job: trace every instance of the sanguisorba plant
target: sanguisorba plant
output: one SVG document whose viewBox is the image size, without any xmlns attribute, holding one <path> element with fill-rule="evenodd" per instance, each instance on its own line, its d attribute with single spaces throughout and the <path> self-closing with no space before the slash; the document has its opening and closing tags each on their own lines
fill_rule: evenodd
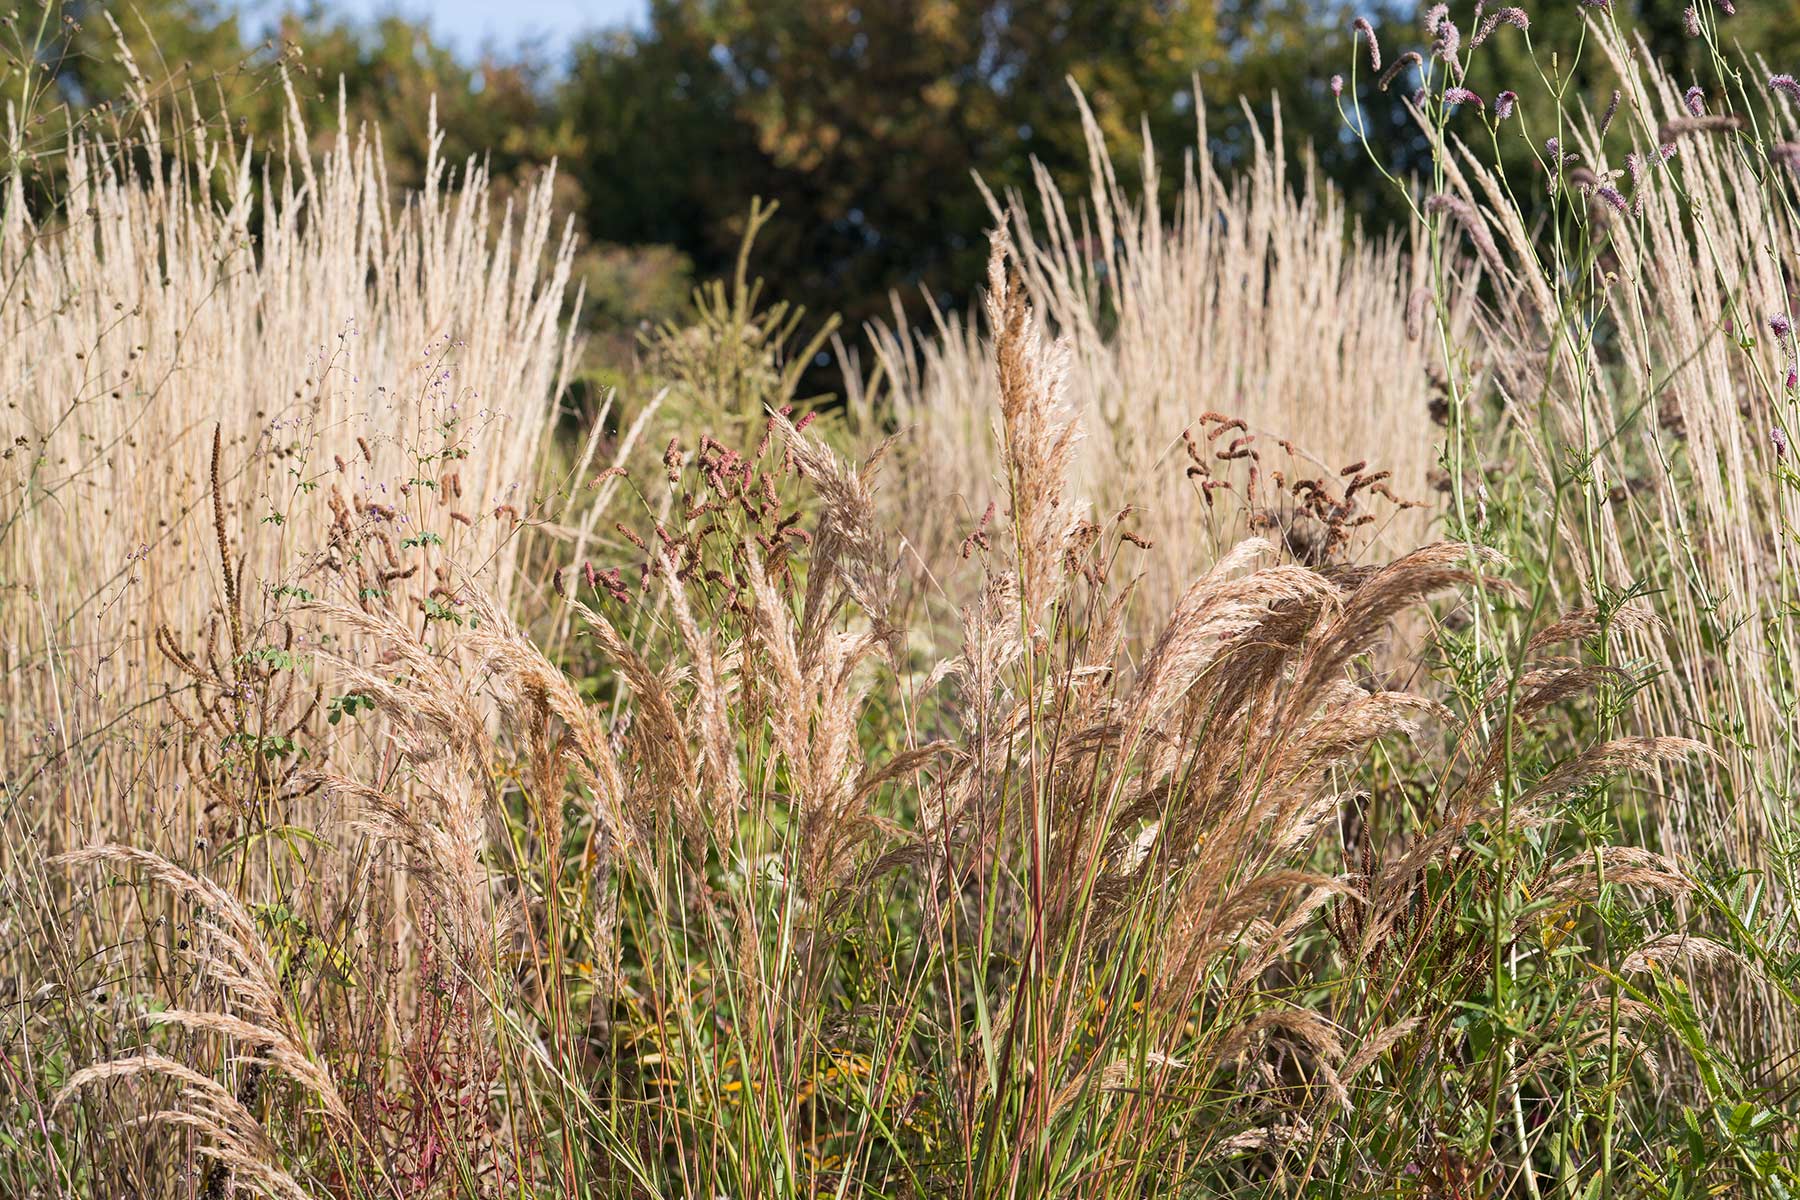
<svg viewBox="0 0 1800 1200">
<path fill-rule="evenodd" d="M 1560 750 L 1545 730 L 1577 696 L 1621 703 L 1635 682 L 1597 656 L 1607 625 L 1590 611 L 1545 624 L 1454 708 L 1379 684 L 1366 665 L 1397 614 L 1440 592 L 1498 590 L 1495 555 L 1437 543 L 1378 566 L 1305 566 L 1266 542 L 1244 542 L 1177 596 L 1141 658 L 1122 652 L 1129 531 L 1095 520 L 1069 488 L 1076 429 L 1061 401 L 1063 348 L 1048 343 L 997 243 L 987 293 L 1004 455 L 995 522 L 977 532 L 958 651 L 934 663 L 899 619 L 895 532 L 877 520 L 878 451 L 848 466 L 809 424 L 772 411 L 759 446 L 668 447 L 669 519 L 637 533 L 638 559 L 558 575 L 599 667 L 585 682 L 567 676 L 469 576 L 451 575 L 434 621 L 368 592 L 355 562 L 318 590 L 328 663 L 386 736 L 380 754 L 314 766 L 309 777 L 333 803 L 331 837 L 284 836 L 286 920 L 161 857 L 111 844 L 76 851 L 64 865 L 153 890 L 194 933 L 141 988 L 158 996 L 143 1047 L 79 1071 L 57 1097 L 60 1115 L 97 1090 L 140 1096 L 147 1121 L 88 1136 L 125 1159 L 186 1129 L 204 1186 L 284 1196 L 683 1195 L 1140 1196 L 1146 1194 L 1572 1194 L 1599 1171 L 1662 1170 L 1674 1125 L 1657 1122 L 1655 1031 L 1692 1016 L 1667 967 L 1731 953 L 1686 931 L 1672 905 L 1692 884 L 1672 861 L 1600 838 L 1589 810 L 1602 781 L 1693 755 L 1692 741 L 1625 736 Z"/>
<path fill-rule="evenodd" d="M 1428 335 L 1450 387 L 1453 419 L 1446 451 L 1454 532 L 1508 552 L 1552 605 L 1580 605 L 1611 615 L 1646 607 L 1658 618 L 1620 630 L 1621 659 L 1658 670 L 1664 680 L 1638 712 L 1639 727 L 1681 732 L 1707 743 L 1712 755 L 1667 769 L 1652 804 L 1618 808 L 1635 837 L 1692 864 L 1736 914 L 1718 932 L 1762 967 L 1705 1014 L 1751 1075 L 1784 1092 L 1797 1045 L 1790 965 L 1794 951 L 1796 682 L 1794 408 L 1797 390 L 1792 263 L 1800 244 L 1795 204 L 1800 88 L 1789 75 L 1741 61 L 1731 47 L 1732 5 L 1695 0 L 1683 16 L 1687 34 L 1701 49 L 1699 74 L 1682 78 L 1658 64 L 1611 5 L 1593 6 L 1577 45 L 1536 47 L 1526 11 L 1499 7 L 1465 25 L 1442 3 L 1425 10 L 1422 48 L 1383 62 L 1372 25 L 1359 24 L 1376 79 L 1344 94 L 1353 129 L 1367 129 L 1366 106 L 1408 104 L 1434 151 L 1432 178 L 1396 192 L 1429 226 L 1435 270 L 1420 303 L 1440 315 Z M 1494 38 L 1523 40 L 1530 72 L 1485 99 L 1463 84 Z M 1572 81 L 1585 69 L 1608 79 L 1610 98 L 1583 96 Z M 1473 277 L 1482 281 L 1471 333 L 1463 334 L 1460 304 Z M 1530 178 L 1507 173 L 1507 161 L 1525 161 Z"/>
</svg>

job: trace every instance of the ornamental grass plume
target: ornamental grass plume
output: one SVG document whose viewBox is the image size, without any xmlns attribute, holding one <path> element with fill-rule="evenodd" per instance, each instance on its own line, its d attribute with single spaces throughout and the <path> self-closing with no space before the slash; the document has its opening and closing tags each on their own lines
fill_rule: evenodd
<svg viewBox="0 0 1800 1200">
<path fill-rule="evenodd" d="M 1430 414 L 1435 386 L 1424 367 L 1429 348 L 1408 336 L 1407 309 L 1428 268 L 1398 240 L 1372 240 L 1351 231 L 1335 194 L 1312 179 L 1295 191 L 1279 138 L 1255 137 L 1248 171 L 1229 181 L 1206 152 L 1198 155 L 1172 209 L 1165 211 L 1155 153 L 1146 146 L 1141 187 L 1119 179 L 1098 126 L 1083 105 L 1091 166 L 1090 239 L 1079 234 L 1084 217 L 1041 175 L 1036 204 L 993 196 L 993 216 L 1004 232 L 1019 293 L 1063 345 L 1057 420 L 1078 420 L 1081 438 L 1068 444 L 1071 483 L 1099 524 L 1130 510 L 1124 525 L 1156 546 L 1142 558 L 1144 600 L 1125 612 L 1127 637 L 1138 642 L 1156 632 L 1146 614 L 1178 597 L 1194 575 L 1245 536 L 1275 534 L 1278 545 L 1308 542 L 1304 489 L 1379 446 L 1391 496 L 1364 491 L 1355 518 L 1372 516 L 1332 549 L 1341 559 L 1402 554 L 1428 537 L 1433 462 L 1425 439 L 1399 436 L 1401 413 Z M 989 391 L 996 366 L 995 325 L 967 327 L 954 314 L 936 313 L 938 335 L 925 338 L 902 321 L 872 327 L 882 386 L 866 403 L 893 412 L 895 468 L 881 499 L 887 521 L 907 529 L 907 571 L 940 573 L 956 560 L 1007 466 Z M 1417 315 L 1457 327 L 1467 318 L 1465 298 Z M 997 518 L 984 534 L 1006 554 L 1014 523 Z M 1206 505 L 1202 521 L 1189 518 L 1195 500 Z M 1208 442 L 1231 419 L 1242 424 Z"/>
<path fill-rule="evenodd" d="M 113 593 L 176 688 L 80 763 L 66 746 L 5 785 L 8 962 L 7 1045 L 0 1189 L 203 1197 L 745 1196 L 1556 1195 L 1677 1177 L 1688 1195 L 1779 1172 L 1791 1135 L 1755 1055 L 1782 1042 L 1787 948 L 1746 934 L 1737 912 L 1789 896 L 1774 818 L 1791 754 L 1787 424 L 1792 306 L 1781 267 L 1794 222 L 1745 138 L 1685 139 L 1672 157 L 1651 127 L 1695 120 L 1679 87 L 1595 26 L 1622 82 L 1615 128 L 1584 112 L 1548 147 L 1558 236 L 1596 253 L 1582 270 L 1544 255 L 1511 190 L 1459 143 L 1434 143 L 1442 178 L 1409 242 L 1364 239 L 1325 188 L 1289 186 L 1278 126 L 1232 185 L 1198 156 L 1170 215 L 1151 153 L 1140 191 L 1121 188 L 1090 113 L 1093 201 L 1077 216 L 1041 175 L 1042 215 L 998 199 L 979 325 L 872 331 L 886 381 L 821 414 L 793 395 L 813 348 L 741 278 L 655 344 L 703 429 L 600 411 L 556 486 L 497 486 L 543 434 L 490 414 L 495 441 L 471 442 L 439 366 L 427 369 L 404 438 L 319 391 L 300 398 L 346 425 L 282 427 L 281 452 L 201 422 L 170 512 L 199 579 L 146 567 L 146 598 Z M 359 289 L 497 268 L 471 223 L 453 248 L 337 193 L 357 159 L 295 165 L 263 216 L 262 284 L 316 235 L 319 280 Z M 504 288 L 522 345 L 466 349 L 552 395 L 557 321 L 527 269 Z M 116 188 L 118 213 L 209 204 L 157 177 Z M 73 280 L 100 257 L 85 236 L 44 243 Z M 62 692 L 103 715 L 104 652 Z M 1593 220 L 1627 178 L 1633 221 Z M 547 492 L 592 497 L 594 511 L 548 508 Z M 404 350 L 438 363 L 440 333 Z"/>
<path fill-rule="evenodd" d="M 172 1005 L 153 1020 L 164 1039 L 81 1066 L 64 1107 L 106 1095 L 125 1112 L 192 1132 L 221 1192 L 361 1197 L 385 1171 L 436 1197 L 479 1177 L 505 1188 L 745 1195 L 786 1176 L 805 1190 L 1134 1195 L 1196 1184 L 1227 1190 L 1281 1180 L 1360 1191 L 1423 1163 L 1436 1132 L 1530 1094 L 1546 1120 L 1564 1120 L 1564 1095 L 1634 1094 L 1667 1013 L 1600 987 L 1575 930 L 1638 898 L 1606 945 L 1631 972 L 1732 961 L 1651 905 L 1696 890 L 1681 865 L 1659 854 L 1587 839 L 1568 798 L 1696 755 L 1689 740 L 1621 734 L 1554 748 L 1546 730 L 1590 692 L 1634 693 L 1635 676 L 1602 657 L 1550 653 L 1641 632 L 1644 614 L 1573 612 L 1522 646 L 1518 667 L 1447 703 L 1375 669 L 1408 612 L 1438 596 L 1507 598 L 1497 554 L 1437 541 L 1381 564 L 1299 556 L 1269 538 L 1236 542 L 1158 611 L 1141 655 L 1127 655 L 1125 611 L 1143 598 L 1120 559 L 1151 550 L 1077 499 L 1060 364 L 1002 238 L 989 263 L 993 396 L 1007 468 L 990 482 L 1011 538 L 978 543 L 962 563 L 960 645 L 936 658 L 891 560 L 873 453 L 856 466 L 773 405 L 757 448 L 703 447 L 640 469 L 675 502 L 617 551 L 648 555 L 560 587 L 583 638 L 555 661 L 481 580 L 446 564 L 418 608 L 369 593 L 366 568 L 343 556 L 304 610 L 322 639 L 317 667 L 371 725 L 362 748 L 326 745 L 304 774 L 331 817 L 324 836 L 269 829 L 290 869 L 243 878 L 250 899 L 149 852 L 99 846 L 63 862 L 79 876 L 103 867 L 191 908 L 205 936 L 187 947 L 205 1005 Z M 1490 1002 L 1498 963 L 1534 989 L 1501 1054 L 1463 1014 Z M 1301 490 L 1334 512 L 1385 482 L 1358 460 Z M 1243 463 L 1256 444 L 1240 420 L 1213 415 L 1193 461 Z M 549 1152 L 572 1123 L 600 1139 L 578 1155 Z M 643 585 L 621 597 L 606 581 L 635 564 Z"/>
<path fill-rule="evenodd" d="M 1459 223 L 1482 229 L 1512 283 L 1483 298 L 1479 337 L 1509 431 L 1532 470 L 1544 544 L 1530 552 L 1571 565 L 1552 590 L 1554 606 L 1591 608 L 1598 597 L 1638 589 L 1658 598 L 1659 621 L 1633 628 L 1623 638 L 1633 660 L 1660 664 L 1685 686 L 1655 695 L 1641 710 L 1640 730 L 1695 730 L 1711 753 L 1656 768 L 1671 788 L 1695 778 L 1707 781 L 1691 805 L 1658 805 L 1644 816 L 1646 840 L 1684 862 L 1760 864 L 1791 886 L 1783 855 L 1770 855 L 1770 831 L 1783 825 L 1785 768 L 1769 769 L 1769 755 L 1784 762 L 1794 748 L 1779 719 L 1788 670 L 1800 651 L 1782 631 L 1767 645 L 1755 630 L 1787 630 L 1765 618 L 1784 602 L 1783 564 L 1793 555 L 1791 505 L 1767 430 L 1780 427 L 1792 347 L 1781 337 L 1755 339 L 1740 353 L 1729 330 L 1752 330 L 1789 297 L 1789 284 L 1764 248 L 1792 240 L 1793 222 L 1760 146 L 1739 134 L 1751 127 L 1739 113 L 1693 114 L 1700 97 L 1608 28 L 1593 26 L 1620 83 L 1622 124 L 1603 145 L 1598 112 L 1568 126 L 1579 164 L 1565 178 L 1592 190 L 1577 220 L 1621 210 L 1625 198 L 1607 184 L 1616 154 L 1635 154 L 1639 169 L 1629 204 L 1634 219 L 1593 225 L 1605 248 L 1606 269 L 1576 286 L 1618 338 L 1605 343 L 1557 334 L 1570 285 L 1529 232 L 1528 220 L 1499 178 L 1465 148 L 1441 147 Z M 1754 1059 L 1781 1060 L 1796 1042 L 1791 1019 L 1752 971 L 1731 1004 L 1707 1014 L 1716 1035 Z M 1559 485 L 1555 446 L 1593 449 L 1580 492 L 1596 502 L 1550 503 Z M 1658 369 L 1668 365 L 1652 420 L 1634 424 L 1627 381 Z M 1740 741 L 1698 731 L 1743 730 Z M 1720 596 L 1734 615 L 1717 627 Z"/>
</svg>

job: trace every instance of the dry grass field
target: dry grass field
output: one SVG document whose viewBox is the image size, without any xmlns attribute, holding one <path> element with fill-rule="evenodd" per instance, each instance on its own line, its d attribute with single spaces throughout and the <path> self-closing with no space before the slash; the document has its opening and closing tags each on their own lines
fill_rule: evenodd
<svg viewBox="0 0 1800 1200">
<path fill-rule="evenodd" d="M 1799 84 L 1738 57 L 1709 1 L 1692 14 L 1712 75 L 1674 79 L 1595 8 L 1578 52 L 1617 81 L 1613 107 L 1591 112 L 1550 69 L 1505 97 L 1467 93 L 1462 69 L 1489 39 L 1530 39 L 1520 9 L 1465 23 L 1356 33 L 1345 73 L 1375 71 L 1432 149 L 1430 175 L 1392 180 L 1393 234 L 1367 234 L 1274 127 L 1229 171 L 1198 142 L 1127 184 L 1092 120 L 1090 194 L 997 195 L 980 311 L 840 332 L 765 301 L 747 265 L 698 296 L 693 322 L 646 333 L 643 373 L 572 430 L 573 241 L 552 222 L 553 180 L 501 201 L 478 163 L 434 162 L 419 191 L 390 187 L 373 134 L 290 128 L 281 146 L 252 146 L 138 81 L 130 112 L 74 132 L 46 200 L 13 167 L 0 226 L 0 1195 L 27 1197 L 499 1197 L 1787 1196 L 1800 1182 L 1798 610 Z M 802 398 L 802 371 L 829 337 L 847 371 L 841 401 Z M 1502 170 L 1501 142 L 1529 147 L 1537 173 Z M 1347 138 L 1372 126 L 1343 90 Z"/>
</svg>

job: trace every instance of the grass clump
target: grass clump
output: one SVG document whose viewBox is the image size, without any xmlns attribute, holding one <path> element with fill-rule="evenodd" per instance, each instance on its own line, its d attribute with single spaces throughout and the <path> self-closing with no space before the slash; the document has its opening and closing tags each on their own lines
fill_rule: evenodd
<svg viewBox="0 0 1800 1200">
<path fill-rule="evenodd" d="M 841 412 L 798 396 L 804 366 L 835 330 L 763 305 L 746 266 L 649 343 L 666 388 L 605 403 L 574 445 L 542 448 L 570 351 L 541 204 L 510 240 L 489 241 L 480 174 L 395 209 L 359 142 L 267 177 L 262 233 L 217 262 L 247 312 L 186 293 L 199 343 L 132 312 L 165 384 L 107 404 L 83 390 L 88 355 L 114 346 L 72 286 L 46 323 L 51 366 L 5 360 L 30 395 L 34 453 L 8 477 L 0 552 L 30 603 L 6 606 L 5 812 L 7 1006 L 0 1178 L 19 1194 L 395 1196 L 1669 1196 L 1790 1189 L 1793 1128 L 1781 1045 L 1792 1025 L 1783 835 L 1787 459 L 1750 482 L 1724 468 L 1743 429 L 1786 412 L 1785 342 L 1717 343 L 1719 277 L 1773 285 L 1745 240 L 1652 191 L 1606 200 L 1606 125 L 1570 108 L 1587 177 L 1556 155 L 1554 220 L 1534 236 L 1512 191 L 1456 139 L 1461 35 L 1434 9 L 1412 114 L 1440 150 L 1436 178 L 1412 193 L 1409 249 L 1345 238 L 1328 191 L 1289 193 L 1269 156 L 1238 192 L 1201 170 L 1166 233 L 1153 177 L 1128 201 L 1096 146 L 1098 244 L 1053 199 L 1041 242 L 1021 204 L 998 211 L 979 339 L 949 325 L 933 348 L 873 330 L 881 376 Z M 75 155 L 113 173 L 78 194 L 141 239 L 111 242 L 47 223 L 11 246 L 25 290 L 192 257 L 258 194 L 246 165 L 225 205 L 192 184 L 210 163 L 92 146 Z M 239 343 L 316 322 L 321 294 L 364 311 L 262 434 L 198 416 L 198 384 L 289 390 Z M 1214 271 L 1263 282 L 1261 318 L 1312 322 L 1325 372 L 1371 411 L 1318 411 L 1290 368 L 1306 341 L 1232 311 Z M 1745 158 L 1694 156 L 1685 204 L 1728 206 L 1702 182 L 1790 197 Z M 130 584 L 91 586 L 113 540 L 156 520 L 168 529 L 126 558 Z M 1621 103 L 1643 132 L 1688 99 L 1659 77 Z M 124 506 L 99 480 L 120 462 L 165 481 Z M 1319 265 L 1360 303 L 1319 306 Z M 1601 22 L 1591 35 L 1629 73 L 1625 44 Z M 1149 381 L 1159 388 L 1136 425 L 1116 420 Z M 1241 410 L 1199 397 L 1265 383 Z M 409 389 L 371 402 L 362 371 Z"/>
</svg>

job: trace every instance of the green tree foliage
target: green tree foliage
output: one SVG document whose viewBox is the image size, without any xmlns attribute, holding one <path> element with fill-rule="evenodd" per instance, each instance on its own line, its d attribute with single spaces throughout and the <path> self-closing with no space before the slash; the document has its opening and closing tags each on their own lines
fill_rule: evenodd
<svg viewBox="0 0 1800 1200">
<path fill-rule="evenodd" d="M 502 204 L 554 161 L 560 163 L 555 197 L 559 220 L 590 211 L 572 165 L 585 154 L 584 140 L 551 84 L 558 69 L 541 47 L 463 58 L 433 37 L 428 24 L 390 15 L 369 22 L 346 19 L 343 8 L 314 3 L 281 16 L 261 42 L 233 6 L 206 0 L 133 0 L 129 5 L 60 0 L 0 17 L 0 98 L 27 115 L 20 135 L 5 145 L 9 159 L 24 159 L 33 178 L 56 173 L 71 123 L 125 127 L 137 120 L 129 59 L 165 132 L 194 120 L 225 125 L 237 145 L 247 138 L 264 152 L 281 153 L 293 136 L 289 87 L 316 153 L 337 137 L 340 128 L 378 130 L 390 184 L 404 191 L 422 183 L 430 154 L 431 112 L 436 110 L 440 160 L 459 175 L 471 162 L 491 175 L 491 194 Z M 589 237 L 577 265 L 590 299 L 585 314 L 604 359 L 615 365 L 629 358 L 635 330 L 684 312 L 693 271 L 684 253 L 665 246 L 602 244 Z M 34 185 L 34 195 L 49 196 L 55 189 Z"/>
<path fill-rule="evenodd" d="M 14 23 L 24 41 L 41 26 L 37 58 L 60 100 L 77 114 L 120 102 L 130 83 L 119 49 L 121 41 L 159 97 L 180 101 L 185 114 L 210 119 L 225 115 L 264 146 L 279 146 L 288 126 L 287 101 L 277 66 L 290 78 L 306 125 L 316 138 L 335 137 L 341 86 L 348 124 L 378 126 L 395 183 L 417 184 L 427 157 L 428 116 L 435 101 L 445 158 L 456 165 L 476 157 L 501 181 L 580 151 L 570 126 L 556 111 L 541 82 L 551 73 L 549 61 L 530 51 L 464 61 L 432 37 L 426 25 L 393 15 L 358 24 L 319 4 L 281 16 L 273 36 L 258 45 L 234 8 L 208 0 L 135 0 L 127 5 L 68 0 L 21 14 Z"/>
<path fill-rule="evenodd" d="M 1592 38 L 1584 38 L 1584 23 L 1597 9 L 1572 0 L 1536 4 L 1528 0 L 1486 0 L 1487 14 L 1515 4 L 1525 10 L 1529 32 L 1501 23 L 1479 48 L 1463 45 L 1464 84 L 1482 98 L 1484 106 L 1464 105 L 1452 119 L 1450 133 L 1468 143 L 1485 147 L 1490 136 L 1485 126 L 1496 121 L 1493 100 L 1510 89 L 1522 97 L 1517 115 L 1497 127 L 1498 158 L 1529 220 L 1549 213 L 1542 162 L 1544 140 L 1558 133 L 1545 83 L 1604 112 L 1616 84 L 1615 70 Z M 1348 75 L 1353 52 L 1359 75 L 1358 96 L 1344 95 L 1346 112 L 1369 123 L 1371 145 L 1397 176 L 1416 171 L 1427 161 L 1428 151 L 1404 101 L 1418 85 L 1418 73 L 1408 70 L 1383 94 L 1369 74 L 1365 46 L 1337 38 L 1337 71 Z M 1762 0 L 1737 4 L 1737 11 L 1720 17 L 1720 37 L 1744 66 L 1743 85 L 1753 92 L 1765 90 L 1767 73 L 1800 70 L 1800 0 Z M 1668 67 L 1675 79 L 1692 81 L 1714 76 L 1705 42 L 1687 36 L 1684 19 L 1689 0 L 1612 0 L 1612 15 L 1653 60 Z M 1379 26 L 1387 64 L 1410 49 L 1429 53 L 1430 42 L 1413 12 Z M 1381 184 L 1357 171 L 1335 163 L 1329 170 L 1359 212 L 1370 216 L 1380 207 Z M 1618 145 L 1614 166 L 1623 161 L 1631 138 L 1632 114 L 1617 113 L 1610 138 Z M 1452 4 L 1451 16 L 1472 42 L 1474 4 Z M 1705 99 L 1710 112 L 1739 108 L 1737 99 L 1712 94 Z M 1308 129 L 1309 136 L 1324 138 L 1322 131 Z M 1534 63 L 1530 47 L 1540 48 Z"/>
<path fill-rule="evenodd" d="M 1194 145 L 1193 80 L 1214 103 L 1212 130 L 1227 154 L 1245 138 L 1244 122 L 1229 102 L 1241 93 L 1264 97 L 1282 88 L 1292 130 L 1324 136 L 1333 155 L 1357 170 L 1356 157 L 1339 148 L 1325 66 L 1348 42 L 1327 34 L 1348 24 L 1347 11 L 1300 0 L 1054 0 L 1026 5 L 1010 0 L 757 0 L 654 0 L 646 31 L 599 38 L 578 49 L 564 88 L 564 105 L 587 139 L 581 170 L 591 232 L 605 240 L 665 242 L 683 247 L 707 273 L 728 266 L 752 195 L 779 197 L 783 216 L 765 236 L 761 253 L 779 266 L 785 297 L 840 311 L 852 322 L 884 310 L 888 290 L 924 288 L 953 303 L 977 280 L 987 217 L 972 171 L 998 190 L 1028 184 L 1035 158 L 1067 188 L 1081 187 L 1087 160 L 1069 79 L 1082 89 L 1128 171 L 1142 122 L 1168 156 Z"/>
<path fill-rule="evenodd" d="M 1416 5 L 1402 0 L 780 0 L 652 0 L 643 28 L 596 34 L 568 48 L 539 46 L 463 59 L 431 36 L 429 25 L 395 16 L 356 22 L 316 0 L 284 17 L 262 45 L 232 6 L 213 0 L 29 3 L 0 25 L 7 60 L 0 92 L 30 117 L 10 152 L 56 160 L 68 117 L 117 120 L 128 82 L 107 11 L 161 98 L 279 149 L 289 124 L 279 68 L 286 70 L 315 141 L 336 136 L 340 85 L 348 122 L 379 127 L 392 181 L 405 188 L 423 177 L 433 99 L 448 163 L 482 162 L 503 196 L 554 158 L 563 164 L 558 202 L 594 248 L 583 263 L 608 358 L 629 354 L 631 331 L 676 313 L 692 277 L 729 273 L 754 196 L 780 199 L 782 216 L 763 234 L 758 253 L 781 281 L 781 299 L 858 322 L 886 311 L 890 291 L 959 307 L 979 277 L 987 215 L 973 172 L 997 191 L 1030 189 L 1035 162 L 1069 195 L 1085 187 L 1087 163 L 1072 80 L 1092 107 L 1122 172 L 1136 171 L 1140 131 L 1155 138 L 1171 192 L 1195 140 L 1195 82 L 1207 104 L 1208 151 L 1228 163 L 1247 153 L 1252 119 L 1270 132 L 1277 109 L 1294 170 L 1314 160 L 1364 220 L 1389 219 L 1385 181 L 1346 127 L 1328 81 L 1364 52 L 1348 30 L 1358 14 L 1376 22 L 1389 60 L 1422 44 Z M 1469 60 L 1468 83 L 1490 106 L 1458 115 L 1456 133 L 1484 141 L 1493 96 L 1505 88 L 1537 94 L 1524 35 L 1505 25 Z M 1404 105 L 1410 78 L 1381 94 L 1362 59 L 1355 96 L 1386 170 L 1405 174 L 1425 162 L 1426 148 Z M 1778 70 L 1800 70 L 1800 0 L 1744 0 L 1721 32 Z M 1683 33 L 1684 0 L 1614 0 L 1655 56 L 1681 71 L 1700 51 Z M 1574 46 L 1585 9 L 1574 0 L 1524 1 L 1536 45 Z M 1502 131 L 1503 161 L 1520 184 L 1539 168 L 1515 126 Z M 1571 87 L 1603 100 L 1611 85 L 1602 57 L 1586 53 Z M 1462 0 L 1452 14 L 1468 29 L 1474 3 Z"/>
</svg>

